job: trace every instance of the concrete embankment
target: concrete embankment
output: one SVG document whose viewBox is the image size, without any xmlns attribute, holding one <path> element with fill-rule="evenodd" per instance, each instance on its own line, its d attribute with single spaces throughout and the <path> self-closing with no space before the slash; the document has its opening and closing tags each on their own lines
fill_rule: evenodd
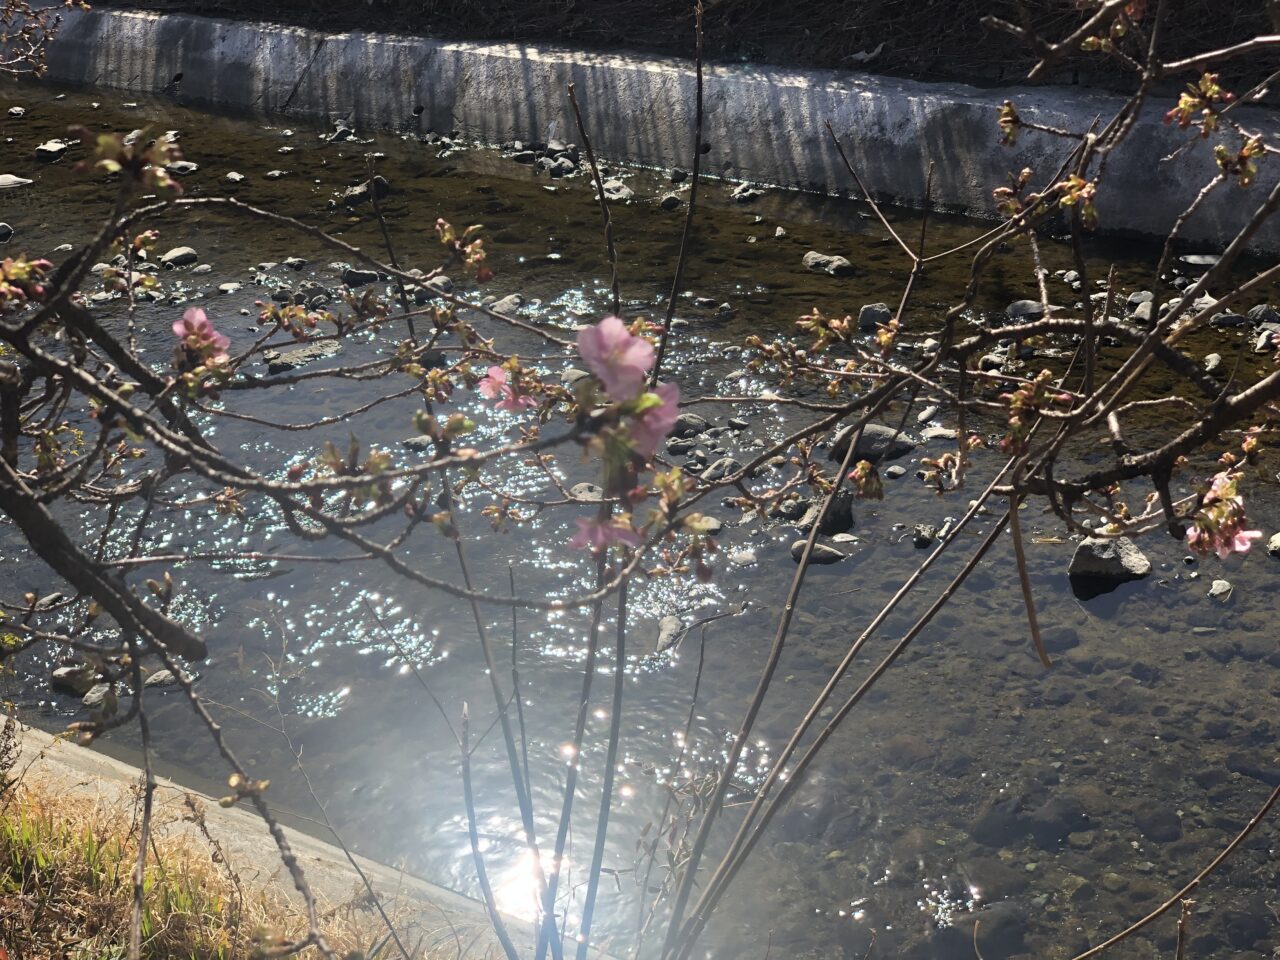
<svg viewBox="0 0 1280 960">
<path fill-rule="evenodd" d="M 484 957 L 502 955 L 482 905 L 462 895 L 405 874 L 389 866 L 358 856 L 354 857 L 403 934 L 439 948 L 430 955 Z M 38 730 L 22 728 L 21 753 L 12 774 L 61 796 L 83 798 L 86 805 L 98 803 L 115 810 L 133 810 L 142 770 L 97 751 L 81 747 Z M 203 803 L 206 829 L 248 889 L 268 887 L 297 896 L 291 881 L 263 821 L 254 812 L 240 807 L 222 808 L 210 797 L 195 794 Z M 340 848 L 299 831 L 285 828 L 288 840 L 323 911 L 365 897 L 364 884 Z M 166 831 L 186 833 L 197 848 L 207 843 L 198 826 L 184 816 L 184 796 L 193 792 L 163 778 L 157 778 L 156 817 Z M 533 944 L 533 930 L 528 924 L 508 918 L 508 930 L 522 948 Z"/>
<path fill-rule="evenodd" d="M 358 32 L 334 34 L 274 25 L 172 14 L 72 10 L 49 54 L 50 76 L 56 80 L 170 95 L 188 102 L 271 114 L 354 119 L 360 125 L 407 131 L 452 131 L 490 142 L 576 136 L 565 87 L 575 83 L 599 155 L 652 166 L 688 166 L 693 151 L 694 75 L 690 62 L 517 44 L 472 43 Z M 981 89 L 954 84 L 928 84 L 848 72 L 791 70 L 739 65 L 711 65 L 706 72 L 705 169 L 716 176 L 826 192 L 849 192 L 853 186 L 823 126 L 830 119 L 873 195 L 907 206 L 923 205 L 928 165 L 935 164 L 932 197 L 946 209 L 993 218 L 992 189 L 1005 183 L 1008 172 L 1031 166 L 1042 184 L 1058 170 L 1070 145 L 1057 137 L 1027 132 L 1012 149 L 998 145 L 997 110 L 1004 99 L 1014 100 L 1024 119 L 1077 132 L 1112 117 L 1122 101 L 1115 96 L 1063 87 Z M 1163 123 L 1164 101 L 1150 101 L 1121 149 L 1112 154 L 1098 203 L 1103 229 L 1161 237 L 1217 170 L 1208 142 L 1169 161 L 1161 161 L 1191 137 Z M 1276 164 L 1263 163 L 1258 182 L 1246 192 L 1232 185 L 1219 189 L 1188 224 L 1182 235 L 1205 245 L 1220 244 L 1234 234 L 1277 181 Z M 1273 136 L 1280 127 L 1272 111 L 1242 107 L 1236 119 Z M 1272 222 L 1255 236 L 1254 250 L 1280 252 L 1280 223 Z"/>
</svg>

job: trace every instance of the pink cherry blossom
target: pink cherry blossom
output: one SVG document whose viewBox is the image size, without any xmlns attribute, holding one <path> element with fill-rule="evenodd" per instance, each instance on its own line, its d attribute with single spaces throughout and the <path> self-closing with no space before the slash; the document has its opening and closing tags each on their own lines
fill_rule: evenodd
<svg viewBox="0 0 1280 960">
<path fill-rule="evenodd" d="M 202 358 L 204 362 L 217 364 L 227 361 L 230 342 L 228 337 L 216 331 L 204 310 L 197 308 L 188 308 L 180 319 L 173 322 L 172 332 L 182 340 L 182 344 L 190 352 Z"/>
<path fill-rule="evenodd" d="M 634 421 L 631 428 L 631 437 L 634 448 L 639 455 L 647 459 L 653 455 L 658 445 L 671 431 L 678 416 L 679 388 L 674 382 L 658 385 L 654 392 L 662 402 L 660 406 L 650 408 Z"/>
<path fill-rule="evenodd" d="M 646 339 L 632 334 L 619 317 L 609 316 L 595 326 L 583 329 L 578 335 L 578 351 L 590 369 L 603 384 L 607 395 L 615 402 L 624 403 L 636 397 L 644 387 L 646 375 L 654 363 L 655 349 Z"/>
<path fill-rule="evenodd" d="M 537 401 L 531 395 L 522 392 L 509 383 L 508 372 L 502 367 L 495 365 L 488 368 L 486 376 L 478 383 L 478 390 L 482 396 L 488 399 L 500 399 L 496 405 L 497 409 L 515 413 L 527 408 L 536 406 Z"/>
<path fill-rule="evenodd" d="M 616 518 L 604 523 L 589 518 L 577 518 L 575 522 L 579 529 L 569 543 L 572 548 L 579 549 L 590 548 L 594 553 L 606 549 L 613 544 L 637 545 L 640 539 L 639 535 L 624 519 Z"/>
<path fill-rule="evenodd" d="M 1262 536 L 1262 531 L 1242 529 L 1246 521 L 1243 497 L 1239 494 L 1237 486 L 1242 474 L 1222 471 L 1213 477 L 1193 522 L 1186 534 L 1186 541 L 1191 550 L 1203 554 L 1215 551 L 1220 559 L 1225 560 L 1233 553 L 1245 553 L 1250 549 L 1252 541 Z"/>
</svg>

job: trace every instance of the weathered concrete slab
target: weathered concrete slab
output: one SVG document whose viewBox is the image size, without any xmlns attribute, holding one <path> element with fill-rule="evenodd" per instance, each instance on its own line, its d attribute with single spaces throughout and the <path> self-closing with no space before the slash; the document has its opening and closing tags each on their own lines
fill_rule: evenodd
<svg viewBox="0 0 1280 960">
<path fill-rule="evenodd" d="M 565 85 L 575 82 L 599 153 L 607 157 L 658 166 L 688 165 L 693 143 L 694 78 L 691 63 L 674 59 L 599 54 L 533 45 L 455 42 L 367 33 L 326 34 L 298 28 L 179 15 L 107 10 L 69 10 L 62 33 L 49 52 L 50 76 L 56 80 L 166 93 L 185 101 L 274 113 L 350 118 L 366 128 L 452 131 L 491 142 L 574 134 Z M 1113 114 L 1121 101 L 1113 95 L 1057 87 L 981 89 L 955 84 L 927 84 L 848 72 L 791 70 L 739 65 L 711 65 L 706 78 L 706 167 L 711 174 L 829 193 L 853 187 L 822 126 L 827 118 L 847 144 L 871 192 L 908 206 L 922 203 L 929 162 L 936 162 L 933 196 L 950 208 L 989 218 L 995 215 L 990 193 L 1011 172 L 1030 166 L 1047 180 L 1063 159 L 1063 141 L 1027 133 L 1013 149 L 998 146 L 997 108 L 1011 98 L 1027 120 L 1078 131 Z M 1109 161 L 1109 179 L 1097 201 L 1104 229 L 1121 224 L 1135 233 L 1161 236 L 1216 170 L 1208 142 L 1177 162 L 1155 162 L 1189 138 L 1161 121 L 1166 103 L 1151 101 L 1126 143 Z M 1276 180 L 1275 164 L 1263 164 L 1258 183 L 1246 193 L 1233 186 L 1218 191 L 1186 229 L 1185 237 L 1213 245 L 1234 232 Z M 1272 132 L 1280 128 L 1272 111 L 1239 109 L 1240 121 Z M 1257 250 L 1280 251 L 1280 224 L 1274 222 L 1257 237 Z"/>
</svg>

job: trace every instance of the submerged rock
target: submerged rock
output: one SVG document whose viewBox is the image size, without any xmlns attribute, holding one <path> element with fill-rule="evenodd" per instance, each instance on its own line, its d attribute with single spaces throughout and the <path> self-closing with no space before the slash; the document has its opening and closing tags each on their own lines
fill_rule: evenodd
<svg viewBox="0 0 1280 960">
<path fill-rule="evenodd" d="M 864 426 L 854 452 L 855 459 L 865 459 L 874 462 L 897 459 L 913 451 L 917 446 L 910 438 L 891 427 L 879 424 L 869 423 Z M 851 425 L 843 428 L 835 435 L 829 455 L 830 460 L 843 461 L 856 428 Z"/>
<path fill-rule="evenodd" d="M 340 348 L 337 343 L 330 341 L 322 341 L 286 351 L 268 351 L 262 356 L 268 367 L 268 372 L 273 374 L 291 371 L 304 364 L 336 354 Z"/>
<path fill-rule="evenodd" d="M 11 239 L 15 232 L 12 226 L 4 222 L 0 222 L 0 243 L 6 243 Z"/>
<path fill-rule="evenodd" d="M 811 250 L 804 255 L 803 264 L 809 271 L 840 277 L 850 276 L 854 274 L 854 268 L 850 261 L 841 256 L 824 254 Z"/>
<path fill-rule="evenodd" d="M 763 196 L 763 191 L 746 183 L 738 184 L 731 192 L 730 197 L 739 203 L 749 203 Z"/>
<path fill-rule="evenodd" d="M 1069 564 L 1068 573 L 1078 594 L 1083 592 L 1091 596 L 1110 591 L 1122 583 L 1145 578 L 1150 575 L 1152 568 L 1151 561 L 1126 537 L 1109 538 L 1090 537 L 1080 542 Z"/>
<path fill-rule="evenodd" d="M 1224 579 L 1216 579 L 1212 583 L 1207 596 L 1225 603 L 1230 597 L 1233 591 L 1233 587 L 1231 583 Z"/>
<path fill-rule="evenodd" d="M 673 647 L 681 640 L 685 630 L 682 620 L 678 616 L 668 615 L 661 618 L 658 625 L 658 634 L 655 644 L 655 653 L 660 653 Z"/>
<path fill-rule="evenodd" d="M 50 684 L 55 689 L 81 696 L 88 692 L 97 682 L 96 671 L 90 666 L 86 664 L 54 668 L 50 676 Z"/>
<path fill-rule="evenodd" d="M 383 177 L 376 174 L 371 180 L 346 189 L 341 195 L 340 199 L 347 206 L 354 206 L 370 202 L 376 193 L 377 200 L 385 198 L 391 191 L 389 182 Z"/>
<path fill-rule="evenodd" d="M 826 565 L 837 563 L 847 558 L 848 555 L 833 546 L 816 542 L 808 560 L 810 564 Z M 807 540 L 800 539 L 792 543 L 790 550 L 793 560 L 798 563 L 801 561 Z"/>
</svg>

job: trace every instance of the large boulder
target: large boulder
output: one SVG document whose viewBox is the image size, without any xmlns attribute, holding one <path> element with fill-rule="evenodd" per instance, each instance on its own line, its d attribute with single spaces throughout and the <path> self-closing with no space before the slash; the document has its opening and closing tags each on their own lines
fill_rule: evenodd
<svg viewBox="0 0 1280 960">
<path fill-rule="evenodd" d="M 909 453 L 915 449 L 916 445 L 909 437 L 893 428 L 879 424 L 869 423 L 864 426 L 855 449 L 855 459 L 876 462 L 896 459 Z M 843 461 L 856 428 L 851 425 L 843 428 L 835 434 L 828 458 L 834 461 Z"/>
<path fill-rule="evenodd" d="M 1080 542 L 1070 562 L 1067 572 L 1077 595 L 1093 596 L 1113 590 L 1122 583 L 1142 579 L 1150 575 L 1152 568 L 1151 561 L 1126 537 L 1088 537 Z"/>
</svg>

